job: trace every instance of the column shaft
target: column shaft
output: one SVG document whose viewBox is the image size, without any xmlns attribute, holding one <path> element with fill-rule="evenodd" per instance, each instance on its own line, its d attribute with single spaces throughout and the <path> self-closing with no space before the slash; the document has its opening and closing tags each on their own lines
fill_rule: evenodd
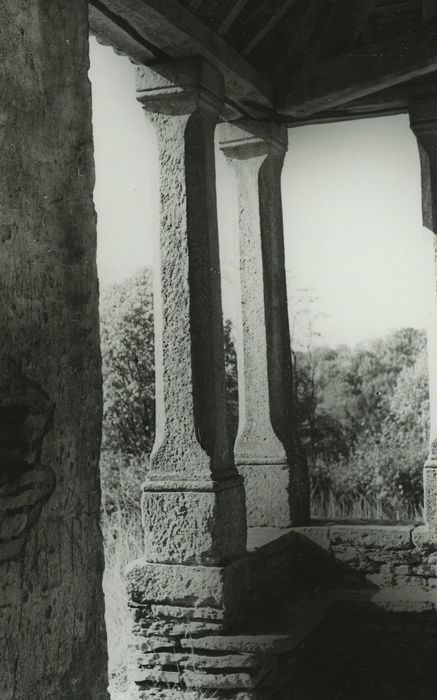
<svg viewBox="0 0 437 700">
<path fill-rule="evenodd" d="M 242 330 L 238 349 L 240 422 L 235 447 L 236 465 L 245 480 L 249 525 L 286 526 L 306 520 L 309 510 L 307 474 L 303 455 L 299 452 L 292 412 L 292 372 L 285 271 L 281 191 L 281 172 L 287 145 L 286 130 L 272 125 L 245 121 L 222 127 L 220 135 L 222 149 L 236 173 L 239 198 L 240 271 L 242 302 Z"/>
<path fill-rule="evenodd" d="M 155 274 L 155 315 L 157 434 L 151 458 L 151 470 L 145 485 L 142 501 L 146 543 L 146 556 L 149 562 L 220 564 L 227 562 L 244 552 L 246 531 L 243 485 L 234 465 L 227 441 L 224 386 L 224 349 L 215 182 L 214 133 L 223 98 L 223 80 L 214 69 L 196 58 L 149 68 L 138 68 L 137 97 L 155 125 L 158 138 L 160 165 L 161 221 L 155 244 L 157 259 Z"/>
<path fill-rule="evenodd" d="M 417 97 L 410 106 L 410 125 L 417 139 L 420 157 L 422 188 L 422 207 L 423 223 L 432 233 L 433 237 L 432 246 L 434 261 L 435 276 L 433 292 L 433 310 L 427 330 L 427 346 L 429 377 L 430 418 L 430 452 L 424 467 L 424 498 L 425 520 L 426 525 L 432 529 L 437 528 L 437 324 L 437 241 L 436 237 L 437 231 L 437 97 Z"/>
<path fill-rule="evenodd" d="M 108 700 L 107 658 L 102 579 L 104 567 L 100 512 L 99 456 L 102 404 L 96 257 L 96 223 L 93 202 L 94 170 L 92 134 L 91 88 L 89 83 L 88 2 L 3 0 L 0 5 L 2 73 L 0 212 L 0 606 L 0 699 L 5 700 L 33 699 Z"/>
</svg>

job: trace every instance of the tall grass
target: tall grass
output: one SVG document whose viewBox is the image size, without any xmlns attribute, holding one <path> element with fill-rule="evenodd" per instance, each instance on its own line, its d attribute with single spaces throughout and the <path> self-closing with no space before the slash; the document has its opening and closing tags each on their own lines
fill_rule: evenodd
<svg viewBox="0 0 437 700">
<path fill-rule="evenodd" d="M 104 512 L 102 516 L 102 529 L 104 538 L 105 554 L 105 571 L 103 581 L 103 587 L 105 596 L 106 618 L 106 624 L 108 643 L 109 671 L 111 700 L 130 700 L 127 677 L 127 656 L 132 623 L 128 608 L 128 601 L 124 579 L 124 569 L 129 562 L 139 557 L 143 552 L 143 535 L 139 510 L 127 513 L 119 509 L 109 514 Z"/>
<path fill-rule="evenodd" d="M 311 512 L 312 518 L 319 519 L 352 520 L 365 520 L 406 521 L 423 522 L 423 507 L 418 508 L 412 505 L 408 505 L 403 502 L 389 504 L 383 504 L 381 500 L 377 498 L 373 498 L 357 497 L 352 500 L 340 497 L 332 492 L 324 496 L 313 496 L 311 503 Z"/>
</svg>

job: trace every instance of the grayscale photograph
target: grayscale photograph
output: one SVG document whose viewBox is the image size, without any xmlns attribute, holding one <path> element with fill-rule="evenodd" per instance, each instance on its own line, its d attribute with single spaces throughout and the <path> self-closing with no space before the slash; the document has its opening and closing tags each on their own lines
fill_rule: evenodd
<svg viewBox="0 0 437 700">
<path fill-rule="evenodd" d="M 437 0 L 0 0 L 1 106 L 0 203 L 0 700 L 437 700 Z"/>
</svg>

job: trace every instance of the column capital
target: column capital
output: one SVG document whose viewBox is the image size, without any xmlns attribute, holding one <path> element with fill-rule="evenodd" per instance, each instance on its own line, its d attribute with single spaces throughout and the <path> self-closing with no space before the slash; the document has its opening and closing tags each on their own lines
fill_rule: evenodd
<svg viewBox="0 0 437 700">
<path fill-rule="evenodd" d="M 272 122 L 267 122 L 252 120 L 239 120 L 231 123 L 223 123 L 218 126 L 219 145 L 224 154 L 231 159 L 245 160 L 254 157 L 275 153 L 279 155 L 285 155 L 288 147 L 288 133 L 286 127 Z"/>
<path fill-rule="evenodd" d="M 409 106 L 410 126 L 413 132 L 421 145 L 427 150 L 432 147 L 437 145 L 437 89 L 434 95 L 418 95 L 414 97 Z"/>
<path fill-rule="evenodd" d="M 136 73 L 136 91 L 138 100 L 146 111 L 172 115 L 190 114 L 201 107 L 207 108 L 214 112 L 220 112 L 223 106 L 225 91 L 223 78 L 219 71 L 198 56 L 170 61 L 149 66 L 138 66 Z"/>
<path fill-rule="evenodd" d="M 409 106 L 410 126 L 417 140 L 421 165 L 422 199 L 422 211 L 423 225 L 435 233 L 437 229 L 437 86 L 433 86 L 433 90 L 428 89 L 417 94 L 412 98 Z"/>
</svg>

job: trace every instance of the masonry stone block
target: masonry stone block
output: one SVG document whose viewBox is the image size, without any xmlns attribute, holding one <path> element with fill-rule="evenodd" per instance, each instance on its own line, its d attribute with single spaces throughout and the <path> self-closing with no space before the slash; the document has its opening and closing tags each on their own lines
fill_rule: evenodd
<svg viewBox="0 0 437 700">
<path fill-rule="evenodd" d="M 230 482 L 228 489 L 224 483 L 218 489 L 209 491 L 170 491 L 164 492 L 144 491 L 142 498 L 142 508 L 145 537 L 145 550 L 148 561 L 153 562 L 178 563 L 196 563 L 216 565 L 229 562 L 241 555 L 246 546 L 246 529 L 244 520 L 241 516 L 245 511 L 245 496 L 243 484 Z"/>
<path fill-rule="evenodd" d="M 206 608 L 206 617 L 210 608 L 223 610 L 225 618 L 229 619 L 237 612 L 243 601 L 244 592 L 248 585 L 248 575 L 246 561 L 242 560 L 225 567 L 161 564 L 151 563 L 145 560 L 136 560 L 129 565 L 126 570 L 126 576 L 128 593 L 135 604 L 148 604 L 153 603 L 161 605 L 192 607 L 198 608 L 201 614 L 201 609 Z M 169 610 L 169 617 L 173 614 L 173 610 Z"/>
<path fill-rule="evenodd" d="M 290 478 L 289 467 L 287 463 L 278 464 L 238 464 L 238 471 L 243 478 L 246 497 L 247 521 L 249 527 L 286 527 L 290 525 Z"/>
<path fill-rule="evenodd" d="M 391 550 L 408 549 L 412 548 L 412 537 L 413 525 L 377 525 L 365 524 L 361 525 L 355 524 L 353 525 L 333 525 L 330 530 L 330 537 L 332 546 L 343 545 L 347 545 L 351 547 L 379 548 Z"/>
</svg>

